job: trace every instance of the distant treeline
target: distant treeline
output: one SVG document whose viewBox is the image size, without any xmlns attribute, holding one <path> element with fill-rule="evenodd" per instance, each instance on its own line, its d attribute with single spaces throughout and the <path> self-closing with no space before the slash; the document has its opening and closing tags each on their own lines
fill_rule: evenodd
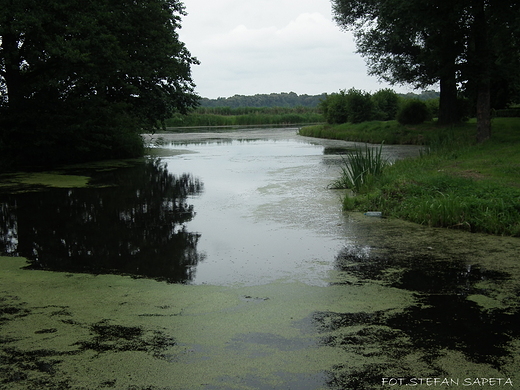
<svg viewBox="0 0 520 390">
<path fill-rule="evenodd" d="M 320 95 L 298 95 L 294 92 L 286 93 L 259 94 L 252 96 L 237 95 L 227 98 L 209 99 L 205 98 L 201 99 L 199 107 L 187 115 L 177 114 L 165 121 L 165 125 L 170 128 L 189 127 L 231 126 L 262 125 L 292 125 L 325 123 L 321 102 L 325 101 L 329 95 L 324 93 Z M 420 94 L 400 94 L 406 98 L 413 98 L 421 100 L 429 100 L 438 98 L 439 93 L 434 91 L 426 91 Z"/>
<path fill-rule="evenodd" d="M 326 94 L 324 93 L 320 95 L 299 95 L 293 92 L 288 93 L 257 94 L 251 96 L 239 95 L 233 95 L 235 96 L 225 98 L 221 97 L 214 99 L 202 98 L 200 102 L 201 107 L 233 107 L 231 108 L 245 107 L 316 107 L 319 103 L 321 99 L 325 98 Z"/>
<path fill-rule="evenodd" d="M 288 93 L 257 94 L 250 96 L 240 95 L 236 95 L 226 98 L 221 97 L 214 99 L 202 98 L 200 101 L 200 108 L 209 107 L 251 108 L 268 107 L 308 107 L 313 108 L 317 107 L 322 100 L 326 98 L 327 94 L 323 93 L 319 95 L 299 95 L 293 92 Z M 422 100 L 427 100 L 434 99 L 439 97 L 439 92 L 433 91 L 424 91 L 418 94 L 414 93 L 400 94 L 400 96 Z"/>
<path fill-rule="evenodd" d="M 300 106 L 296 107 L 200 107 L 188 115 L 184 115 L 178 114 L 164 122 L 167 127 L 199 127 L 222 126 L 266 125 L 291 125 L 300 124 L 319 123 L 324 121 L 324 117 L 318 111 L 318 107 L 305 107 Z"/>
</svg>

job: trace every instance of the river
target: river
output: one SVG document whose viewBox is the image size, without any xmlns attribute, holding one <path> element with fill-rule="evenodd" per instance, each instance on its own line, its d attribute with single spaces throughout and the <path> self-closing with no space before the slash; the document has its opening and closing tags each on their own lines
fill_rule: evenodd
<svg viewBox="0 0 520 390">
<path fill-rule="evenodd" d="M 354 143 L 300 137 L 295 129 L 262 129 L 214 133 L 159 134 L 148 136 L 149 156 L 143 161 L 120 161 L 69 167 L 54 172 L 2 175 L 0 197 L 0 327 L 0 388 L 13 389 L 295 389 L 361 389 L 455 387 L 520 387 L 519 240 L 422 226 L 391 219 L 369 217 L 361 213 L 344 213 L 340 207 L 344 192 L 327 188 L 340 173 L 341 154 L 355 147 Z M 383 153 L 390 160 L 418 155 L 414 146 L 384 146 Z"/>
</svg>

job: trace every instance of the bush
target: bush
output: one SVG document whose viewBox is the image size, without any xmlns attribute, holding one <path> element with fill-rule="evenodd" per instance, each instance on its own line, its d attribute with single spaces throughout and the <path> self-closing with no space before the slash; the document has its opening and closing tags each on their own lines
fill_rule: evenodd
<svg viewBox="0 0 520 390">
<path fill-rule="evenodd" d="M 122 104 L 101 104 L 97 102 L 82 102 L 73 108 L 73 101 L 65 102 L 56 101 L 52 110 L 48 107 L 44 109 L 28 101 L 26 109 L 18 112 L 10 112 L 2 111 L 0 117 L 0 169 L 34 169 L 47 168 L 60 165 L 99 160 L 140 157 L 144 152 L 144 146 L 138 123 L 127 111 L 128 107 Z"/>
<path fill-rule="evenodd" d="M 400 109 L 397 115 L 397 119 L 399 123 L 404 125 L 409 124 L 419 124 L 431 118 L 431 114 L 426 104 L 419 100 L 414 100 L 406 101 Z"/>
<path fill-rule="evenodd" d="M 345 94 L 347 106 L 346 104 L 348 122 L 355 123 L 359 123 L 372 120 L 373 118 L 374 105 L 371 98 L 371 94 L 352 88 Z"/>
<path fill-rule="evenodd" d="M 326 121 L 330 124 L 340 124 L 349 122 L 354 123 L 359 123 L 371 120 L 373 117 L 374 106 L 370 94 L 352 88 L 346 92 L 342 90 L 338 93 L 333 93 L 320 102 L 320 110 L 322 111 Z"/>
<path fill-rule="evenodd" d="M 440 100 L 439 98 L 435 98 L 433 99 L 429 99 L 424 101 L 430 113 L 433 118 L 438 118 L 439 112 L 439 108 Z"/>
<path fill-rule="evenodd" d="M 495 110 L 495 113 L 496 117 L 520 117 L 520 108 L 510 108 L 508 109 L 503 109 Z"/>
<path fill-rule="evenodd" d="M 389 89 L 382 89 L 372 95 L 372 101 L 374 105 L 375 113 L 374 115 L 376 120 L 386 121 L 395 119 L 398 111 L 400 100 L 399 96 L 393 90 Z"/>
<path fill-rule="evenodd" d="M 347 107 L 347 101 L 344 90 L 342 90 L 338 93 L 334 93 L 330 95 L 327 95 L 325 99 L 321 101 L 319 107 L 323 114 L 327 123 L 332 124 L 339 124 L 348 122 Z"/>
</svg>

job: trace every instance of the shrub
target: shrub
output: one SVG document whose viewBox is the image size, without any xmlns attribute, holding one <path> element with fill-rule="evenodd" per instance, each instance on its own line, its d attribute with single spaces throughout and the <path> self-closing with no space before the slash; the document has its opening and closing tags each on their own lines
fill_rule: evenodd
<svg viewBox="0 0 520 390">
<path fill-rule="evenodd" d="M 409 124 L 419 124 L 431 118 L 431 114 L 426 104 L 422 101 L 413 99 L 408 101 L 403 104 L 399 111 L 397 115 L 397 119 L 399 123 L 404 125 Z"/>
<path fill-rule="evenodd" d="M 375 112 L 374 115 L 376 120 L 386 121 L 395 119 L 398 111 L 400 100 L 399 96 L 393 90 L 389 89 L 382 89 L 372 95 L 372 101 L 374 105 Z"/>
<path fill-rule="evenodd" d="M 330 124 L 340 124 L 349 122 L 354 123 L 359 123 L 371 120 L 373 117 L 374 106 L 370 94 L 352 88 L 348 91 L 342 90 L 338 93 L 333 93 L 320 102 L 320 110 L 322 111 L 326 121 Z"/>
<path fill-rule="evenodd" d="M 348 122 L 347 107 L 347 101 L 344 90 L 342 90 L 338 93 L 334 93 L 330 95 L 327 95 L 325 99 L 321 101 L 319 107 L 323 113 L 326 121 L 330 124 L 339 124 Z"/>
<path fill-rule="evenodd" d="M 374 105 L 372 101 L 371 96 L 369 93 L 358 90 L 351 88 L 345 95 L 346 99 L 346 103 L 347 113 L 348 122 L 355 123 L 359 123 L 372 120 L 373 117 Z"/>
<path fill-rule="evenodd" d="M 440 100 L 439 98 L 435 98 L 433 99 L 429 99 L 425 101 L 425 103 L 432 117 L 437 118 L 439 114 L 439 106 Z"/>
<path fill-rule="evenodd" d="M 496 117 L 520 117 L 520 108 L 509 108 L 507 109 L 501 109 L 495 110 L 495 113 Z"/>
</svg>

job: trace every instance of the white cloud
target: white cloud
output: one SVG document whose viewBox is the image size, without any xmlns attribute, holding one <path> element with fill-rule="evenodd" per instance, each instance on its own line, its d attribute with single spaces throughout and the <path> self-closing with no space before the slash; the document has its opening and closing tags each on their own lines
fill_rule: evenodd
<svg viewBox="0 0 520 390">
<path fill-rule="evenodd" d="M 351 34 L 342 32 L 332 20 L 329 0 L 185 0 L 188 16 L 184 18 L 180 36 L 191 52 L 202 64 L 193 68 L 193 77 L 200 95 L 212 98 L 237 94 L 251 95 L 258 93 L 295 92 L 299 94 L 316 94 L 354 87 L 369 91 L 373 91 L 388 86 L 379 84 L 376 78 L 368 76 L 364 60 L 355 51 L 355 45 Z"/>
</svg>

